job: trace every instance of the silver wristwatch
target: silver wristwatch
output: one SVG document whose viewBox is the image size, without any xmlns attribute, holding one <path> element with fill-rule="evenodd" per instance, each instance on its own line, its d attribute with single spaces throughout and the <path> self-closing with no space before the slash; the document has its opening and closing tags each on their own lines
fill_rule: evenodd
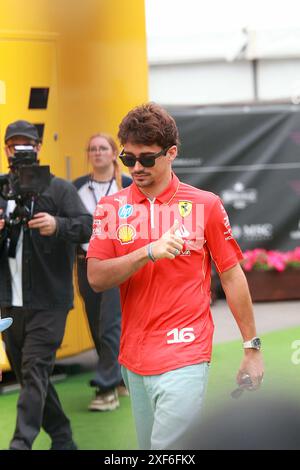
<svg viewBox="0 0 300 470">
<path fill-rule="evenodd" d="M 244 349 L 253 349 L 260 350 L 261 348 L 261 341 L 259 337 L 255 337 L 250 340 L 243 343 L 243 344 Z"/>
</svg>

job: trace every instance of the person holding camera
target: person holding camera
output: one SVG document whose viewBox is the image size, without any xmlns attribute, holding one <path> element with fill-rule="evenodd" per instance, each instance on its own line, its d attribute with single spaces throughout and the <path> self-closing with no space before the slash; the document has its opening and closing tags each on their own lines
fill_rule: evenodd
<svg viewBox="0 0 300 470">
<path fill-rule="evenodd" d="M 20 450 L 29 450 L 42 427 L 51 436 L 52 450 L 76 449 L 69 420 L 64 412 L 50 377 L 54 367 L 56 352 L 63 339 L 67 315 L 73 304 L 73 282 L 72 278 L 76 244 L 88 241 L 91 234 L 92 217 L 85 208 L 72 184 L 49 173 L 47 182 L 38 182 L 39 174 L 36 170 L 41 145 L 36 127 L 27 121 L 20 120 L 10 124 L 5 131 L 5 150 L 11 171 L 3 179 L 0 200 L 0 305 L 3 318 L 13 317 L 13 325 L 3 333 L 6 350 L 10 363 L 21 385 L 17 408 L 17 418 L 15 431 L 9 449 Z"/>
<path fill-rule="evenodd" d="M 85 309 L 98 357 L 95 377 L 90 381 L 90 385 L 95 388 L 95 395 L 89 406 L 89 411 L 112 411 L 119 407 L 119 396 L 129 395 L 122 380 L 120 365 L 118 360 L 121 324 L 121 312 L 119 290 L 117 286 L 102 293 L 95 293 L 91 288 L 87 279 L 86 253 L 88 248 L 88 243 L 78 247 L 77 266 L 77 273 L 79 290 L 85 305 Z M 82 201 L 92 215 L 95 211 L 97 203 L 102 196 L 110 195 L 132 184 L 132 179 L 121 172 L 117 159 L 118 153 L 118 146 L 110 135 L 100 133 L 91 136 L 88 141 L 87 150 L 87 157 L 88 163 L 91 167 L 91 173 L 75 179 L 74 184 Z"/>
</svg>

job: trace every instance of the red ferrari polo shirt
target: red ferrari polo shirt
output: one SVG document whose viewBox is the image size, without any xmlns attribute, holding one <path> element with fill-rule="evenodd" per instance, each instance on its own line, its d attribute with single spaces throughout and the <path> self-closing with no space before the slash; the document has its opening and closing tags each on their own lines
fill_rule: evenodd
<svg viewBox="0 0 300 470">
<path fill-rule="evenodd" d="M 235 265 L 243 258 L 240 248 L 233 238 L 227 214 L 219 197 L 212 193 L 198 189 L 183 183 L 173 174 L 171 183 L 161 194 L 150 202 L 134 183 L 127 188 L 115 194 L 101 199 L 95 212 L 93 233 L 89 247 L 87 257 L 103 260 L 123 256 L 161 237 L 173 224 L 176 218 L 179 222 L 178 234 L 185 240 L 183 250 L 174 260 L 164 259 L 154 262 L 150 261 L 120 286 L 122 313 L 122 327 L 119 362 L 133 372 L 143 375 L 160 374 L 177 368 L 211 360 L 213 325 L 210 304 L 211 258 L 220 274 Z"/>
</svg>

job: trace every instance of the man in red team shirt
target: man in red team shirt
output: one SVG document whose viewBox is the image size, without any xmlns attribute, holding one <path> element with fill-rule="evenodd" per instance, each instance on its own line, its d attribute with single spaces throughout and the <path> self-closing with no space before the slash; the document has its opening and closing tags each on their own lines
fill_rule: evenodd
<svg viewBox="0 0 300 470">
<path fill-rule="evenodd" d="M 129 169 L 134 182 L 131 186 L 113 195 L 101 199 L 96 209 L 93 234 L 88 251 L 88 278 L 93 289 L 98 292 L 120 285 L 122 312 L 122 330 L 119 360 L 122 366 L 122 373 L 130 394 L 140 449 L 172 449 L 200 413 L 206 386 L 212 347 L 213 325 L 210 309 L 210 293 L 211 259 L 215 263 L 228 303 L 243 337 L 244 355 L 236 380 L 240 385 L 246 375 L 250 376 L 252 388 L 258 388 L 263 376 L 263 364 L 260 349 L 260 341 L 257 337 L 250 295 L 245 277 L 239 263 L 243 255 L 232 235 L 227 214 L 218 196 L 182 183 L 172 171 L 172 162 L 176 158 L 179 139 L 175 121 L 165 110 L 153 102 L 131 110 L 121 122 L 118 136 L 123 148 L 120 158 Z"/>
</svg>

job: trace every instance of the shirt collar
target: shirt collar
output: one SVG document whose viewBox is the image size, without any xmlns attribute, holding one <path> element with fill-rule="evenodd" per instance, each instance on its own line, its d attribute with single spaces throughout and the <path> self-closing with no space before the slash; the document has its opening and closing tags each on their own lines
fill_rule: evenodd
<svg viewBox="0 0 300 470">
<path fill-rule="evenodd" d="M 168 204 L 168 203 L 175 195 L 179 187 L 180 182 L 177 176 L 172 171 L 172 177 L 171 181 L 164 191 L 157 196 L 156 195 L 155 201 L 160 201 L 158 202 L 163 203 Z M 133 195 L 133 199 L 135 203 L 140 203 L 149 198 L 141 191 L 140 190 L 137 185 L 133 182 L 131 186 L 132 188 Z"/>
</svg>

